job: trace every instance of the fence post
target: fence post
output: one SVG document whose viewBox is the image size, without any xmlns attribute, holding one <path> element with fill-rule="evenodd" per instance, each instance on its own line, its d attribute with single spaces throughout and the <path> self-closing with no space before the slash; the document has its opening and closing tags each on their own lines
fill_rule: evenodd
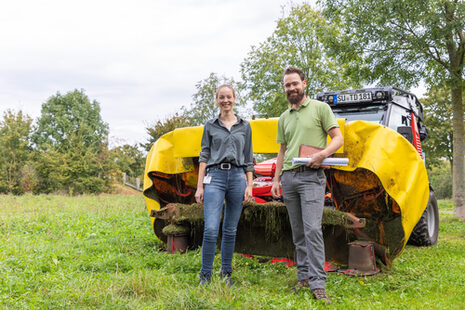
<svg viewBox="0 0 465 310">
<path fill-rule="evenodd" d="M 140 189 L 140 178 L 136 178 L 136 186 L 139 191 Z"/>
</svg>

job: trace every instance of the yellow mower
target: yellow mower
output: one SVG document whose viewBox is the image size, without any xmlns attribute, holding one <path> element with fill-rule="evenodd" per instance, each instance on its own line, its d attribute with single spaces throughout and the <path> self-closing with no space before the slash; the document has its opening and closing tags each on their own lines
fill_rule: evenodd
<svg viewBox="0 0 465 310">
<path fill-rule="evenodd" d="M 389 268 L 392 260 L 401 253 L 408 241 L 413 244 L 423 246 L 436 245 L 439 225 L 437 201 L 429 184 L 420 143 L 427 137 L 427 131 L 423 124 L 423 107 L 414 94 L 392 87 L 384 87 L 319 93 L 316 99 L 328 103 L 337 117 L 344 139 L 344 146 L 333 156 L 349 158 L 349 166 L 333 166 L 325 171 L 327 178 L 326 206 L 322 220 L 327 261 L 350 266 L 350 252 L 354 245 L 370 244 L 377 259 Z M 172 250 L 201 246 L 203 227 L 203 207 L 195 203 L 194 195 L 196 190 L 202 126 L 177 129 L 166 134 L 156 141 L 147 157 L 144 184 L 144 192 L 147 206 L 156 236 L 168 244 L 168 248 Z M 256 177 L 253 190 L 254 201 L 245 205 L 237 230 L 236 252 L 265 256 L 294 258 L 294 249 L 289 222 L 284 204 L 280 201 L 273 200 L 269 192 L 274 169 L 274 158 L 256 165 Z M 250 120 L 254 154 L 276 154 L 280 146 L 276 142 L 277 118 Z"/>
</svg>

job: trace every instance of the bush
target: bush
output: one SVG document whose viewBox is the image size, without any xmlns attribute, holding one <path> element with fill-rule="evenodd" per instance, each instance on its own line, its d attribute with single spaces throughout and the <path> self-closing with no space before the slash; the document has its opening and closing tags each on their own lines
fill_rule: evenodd
<svg viewBox="0 0 465 310">
<path fill-rule="evenodd" d="M 21 168 L 20 175 L 20 185 L 21 193 L 32 192 L 37 192 L 38 187 L 39 183 L 39 179 L 38 174 L 35 168 L 32 164 L 26 164 L 25 166 Z"/>
<path fill-rule="evenodd" d="M 450 163 L 449 161 L 444 160 L 439 162 L 439 164 L 431 166 L 428 170 L 428 174 L 430 183 L 433 188 L 437 198 L 440 199 L 450 199 L 452 196 L 452 175 Z"/>
</svg>

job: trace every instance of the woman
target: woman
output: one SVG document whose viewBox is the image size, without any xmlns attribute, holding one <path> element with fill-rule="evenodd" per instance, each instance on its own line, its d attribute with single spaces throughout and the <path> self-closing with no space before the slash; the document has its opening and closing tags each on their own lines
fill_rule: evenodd
<svg viewBox="0 0 465 310">
<path fill-rule="evenodd" d="M 233 109 L 236 98 L 234 89 L 229 85 L 222 85 L 216 91 L 216 102 L 220 110 L 219 116 L 206 122 L 204 127 L 201 145 L 201 152 L 199 158 L 199 170 L 197 190 L 195 196 L 197 203 L 204 203 L 204 216 L 205 222 L 202 249 L 202 268 L 200 274 L 200 283 L 206 285 L 210 282 L 221 216 L 224 201 L 225 205 L 222 229 L 221 256 L 221 269 L 220 276 L 225 279 L 226 283 L 231 286 L 232 261 L 235 244 L 237 226 L 242 210 L 242 203 L 250 201 L 252 194 L 254 168 L 250 124 L 233 113 Z"/>
</svg>

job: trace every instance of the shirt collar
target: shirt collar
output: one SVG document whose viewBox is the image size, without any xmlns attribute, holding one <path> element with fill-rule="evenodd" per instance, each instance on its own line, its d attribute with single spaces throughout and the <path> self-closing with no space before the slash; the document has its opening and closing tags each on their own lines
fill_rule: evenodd
<svg viewBox="0 0 465 310">
<path fill-rule="evenodd" d="M 292 112 L 294 111 L 298 111 L 303 108 L 307 107 L 310 101 L 310 98 L 307 96 L 306 100 L 300 105 L 298 109 L 292 108 L 289 104 L 289 111 Z"/>
<path fill-rule="evenodd" d="M 243 121 L 239 115 L 235 114 L 233 114 L 237 117 L 237 121 L 234 125 L 233 123 L 233 126 L 237 124 L 238 124 Z M 219 120 L 220 114 L 217 115 L 217 116 L 213 118 L 213 122 L 218 122 L 216 123 L 220 124 Z"/>
</svg>

